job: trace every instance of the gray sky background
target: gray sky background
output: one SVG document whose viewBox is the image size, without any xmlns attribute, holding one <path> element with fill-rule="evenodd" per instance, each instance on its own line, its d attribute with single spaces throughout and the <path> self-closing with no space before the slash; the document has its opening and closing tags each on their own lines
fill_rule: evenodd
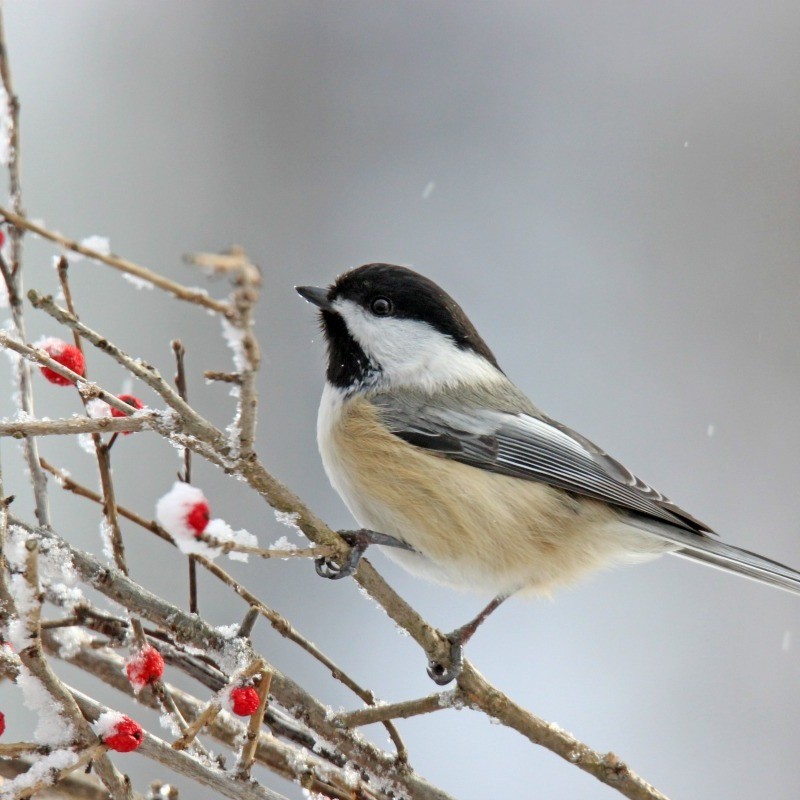
<svg viewBox="0 0 800 800">
<path fill-rule="evenodd" d="M 324 476 L 313 440 L 324 358 L 312 312 L 292 291 L 293 284 L 326 283 L 346 268 L 377 260 L 409 264 L 437 280 L 462 303 L 509 375 L 549 413 L 589 436 L 736 544 L 800 567 L 800 268 L 800 9 L 796 2 L 427 2 L 70 2 L 6 2 L 7 35 L 22 112 L 24 204 L 30 215 L 73 237 L 108 235 L 114 251 L 189 284 L 202 283 L 179 259 L 184 252 L 242 244 L 265 272 L 257 327 L 264 352 L 258 451 L 269 467 L 335 527 L 353 523 Z M 800 598 L 667 557 L 651 564 L 601 574 L 547 602 L 510 602 L 477 636 L 467 652 L 481 672 L 520 702 L 600 750 L 611 749 L 672 798 L 794 800 L 800 793 L 797 750 L 800 739 Z M 391 702 L 431 692 L 421 652 L 349 583 L 325 583 L 308 564 L 255 563 L 230 569 L 361 681 Z M 614 791 L 466 710 L 401 723 L 415 769 L 462 800 L 517 796 L 611 800 Z M 156 293 L 138 292 L 102 267 L 83 261 L 72 270 L 76 302 L 85 321 L 171 376 L 171 338 L 187 343 L 192 397 L 202 412 L 224 426 L 232 407 L 224 387 L 203 385 L 202 371 L 229 365 L 217 321 Z M 121 501 L 149 516 L 180 465 L 169 447 L 143 434 L 115 445 L 115 476 Z M 197 461 L 197 480 L 213 498 L 213 512 L 268 543 L 287 533 L 256 497 Z M 375 555 L 383 574 L 435 624 L 448 630 L 471 616 L 485 599 L 422 583 Z M 178 602 L 186 603 L 185 568 L 169 547 L 126 529 L 133 577 Z M 261 625 L 255 640 L 266 656 L 335 707 L 355 704 L 315 666 Z M 51 489 L 58 525 L 80 546 L 99 552 L 98 511 Z M 72 441 L 43 442 L 44 455 L 93 486 L 92 460 Z M 201 607 L 217 625 L 241 620 L 243 606 L 203 578 Z M 56 292 L 50 248 L 29 243 L 26 285 Z M 37 411 L 52 418 L 79 410 L 73 394 L 38 382 Z M 3 466 L 20 510 L 30 509 L 16 447 L 3 442 Z M 90 375 L 111 388 L 123 388 L 124 375 L 110 361 L 92 353 Z M 161 772 L 133 755 L 125 763 L 142 787 Z M 28 313 L 31 337 L 56 331 L 47 319 Z M 270 777 L 270 785 L 296 799 L 300 791 Z M 13 690 L 0 686 L 3 708 L 14 708 Z"/>
</svg>

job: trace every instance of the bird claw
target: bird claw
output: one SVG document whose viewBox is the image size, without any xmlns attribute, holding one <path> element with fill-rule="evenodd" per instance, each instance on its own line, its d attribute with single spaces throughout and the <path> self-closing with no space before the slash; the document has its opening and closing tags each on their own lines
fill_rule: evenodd
<svg viewBox="0 0 800 800">
<path fill-rule="evenodd" d="M 350 576 L 357 570 L 360 561 L 369 545 L 375 544 L 409 550 L 413 549 L 404 542 L 391 536 L 366 529 L 360 529 L 353 531 L 338 531 L 339 535 L 346 541 L 350 548 L 344 562 L 340 564 L 334 557 L 326 556 L 315 559 L 315 570 L 320 577 L 336 580 Z"/>
<path fill-rule="evenodd" d="M 432 659 L 428 661 L 427 674 L 437 685 L 444 686 L 457 679 L 463 670 L 463 662 L 464 638 L 462 629 L 457 629 L 445 636 L 450 644 L 448 659 L 449 663 Z"/>
<path fill-rule="evenodd" d="M 340 535 L 349 545 L 350 549 L 344 562 L 340 564 L 334 557 L 326 556 L 315 559 L 315 570 L 319 576 L 333 580 L 338 580 L 352 575 L 356 570 L 360 561 L 370 542 L 363 536 L 361 531 L 341 531 Z"/>
<path fill-rule="evenodd" d="M 341 566 L 331 557 L 321 557 L 314 560 L 315 569 L 316 573 L 321 577 L 333 580 L 340 579 L 347 576 L 345 568 Z"/>
</svg>

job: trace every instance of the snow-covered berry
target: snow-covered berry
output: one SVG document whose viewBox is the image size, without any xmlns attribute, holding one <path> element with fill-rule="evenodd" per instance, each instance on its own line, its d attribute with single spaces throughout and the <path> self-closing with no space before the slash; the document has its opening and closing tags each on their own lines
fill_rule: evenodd
<svg viewBox="0 0 800 800">
<path fill-rule="evenodd" d="M 156 506 L 156 518 L 168 533 L 178 540 L 189 538 L 197 538 L 203 533 L 209 521 L 210 511 L 208 503 L 202 491 L 196 487 L 178 480 L 167 494 L 160 498 Z"/>
<path fill-rule="evenodd" d="M 196 537 L 202 534 L 208 524 L 210 517 L 210 510 L 207 502 L 199 502 L 193 506 L 187 516 L 187 523 L 195 532 Z"/>
<path fill-rule="evenodd" d="M 143 402 L 138 398 L 129 394 L 123 394 L 118 396 L 118 399 L 124 402 L 138 410 L 142 409 L 144 406 Z M 127 416 L 126 414 L 114 407 L 110 407 L 110 415 L 117 418 Z M 134 431 L 124 431 L 122 435 L 130 435 Z"/>
<path fill-rule="evenodd" d="M 255 688 L 247 686 L 233 688 L 230 693 L 230 707 L 234 714 L 245 717 L 250 716 L 257 710 L 259 703 L 259 695 Z"/>
<path fill-rule="evenodd" d="M 4 734 L 6 726 L 5 720 L 5 716 L 3 712 L 0 712 L 0 737 Z"/>
<path fill-rule="evenodd" d="M 122 753 L 132 752 L 140 746 L 143 740 L 143 730 L 139 724 L 127 716 L 118 715 L 118 719 L 105 732 L 101 732 L 101 740 L 112 750 Z"/>
<path fill-rule="evenodd" d="M 85 360 L 81 351 L 73 345 L 56 338 L 47 338 L 37 345 L 48 354 L 53 360 L 83 377 L 85 373 Z M 59 374 L 48 367 L 42 366 L 41 371 L 44 377 L 51 383 L 62 386 L 72 385 L 73 381 Z"/>
<path fill-rule="evenodd" d="M 133 655 L 126 663 L 126 673 L 133 687 L 137 691 L 161 678 L 164 671 L 164 661 L 160 653 L 150 645 L 146 645 Z"/>
</svg>

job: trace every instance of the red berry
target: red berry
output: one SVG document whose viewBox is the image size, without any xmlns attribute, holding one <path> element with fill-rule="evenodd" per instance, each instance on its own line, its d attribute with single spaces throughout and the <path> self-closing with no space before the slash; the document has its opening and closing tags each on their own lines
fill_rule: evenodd
<svg viewBox="0 0 800 800">
<path fill-rule="evenodd" d="M 252 687 L 236 687 L 230 692 L 231 705 L 233 713 L 240 716 L 250 716 L 257 710 L 259 703 L 259 696 L 257 691 Z"/>
<path fill-rule="evenodd" d="M 138 690 L 160 679 L 164 670 L 164 661 L 160 653 L 150 645 L 146 645 L 133 656 L 126 664 L 126 673 L 132 685 Z"/>
<path fill-rule="evenodd" d="M 124 394 L 118 396 L 119 400 L 126 403 L 131 406 L 132 406 L 138 410 L 143 408 L 143 402 L 138 398 L 132 395 Z M 111 417 L 122 417 L 126 416 L 123 412 L 111 406 Z"/>
<path fill-rule="evenodd" d="M 2 736 L 5 731 L 6 726 L 5 719 L 3 712 L 0 712 L 0 736 Z"/>
<path fill-rule="evenodd" d="M 118 399 L 139 410 L 143 408 L 144 406 L 143 402 L 138 398 L 128 394 L 118 395 Z M 112 417 L 123 417 L 128 416 L 112 406 L 110 412 Z M 130 435 L 134 431 L 124 431 L 122 435 Z"/>
<path fill-rule="evenodd" d="M 187 515 L 186 520 L 187 524 L 195 531 L 195 536 L 199 537 L 205 529 L 210 519 L 210 510 L 207 502 L 199 502 L 192 506 L 192 507 Z"/>
<path fill-rule="evenodd" d="M 58 339 L 51 338 L 42 343 L 41 347 L 53 360 L 83 377 L 85 373 L 85 361 L 82 352 L 75 346 Z M 42 367 L 41 370 L 44 377 L 53 384 L 64 386 L 72 385 L 73 381 L 59 374 L 47 367 Z"/>
<path fill-rule="evenodd" d="M 1 228 L 0 230 L 0 247 L 4 246 L 5 240 L 5 233 Z"/>
<path fill-rule="evenodd" d="M 140 725 L 129 717 L 125 716 L 116 724 L 111 733 L 103 738 L 103 742 L 112 750 L 123 753 L 134 751 L 139 747 L 143 739 L 143 731 Z"/>
</svg>

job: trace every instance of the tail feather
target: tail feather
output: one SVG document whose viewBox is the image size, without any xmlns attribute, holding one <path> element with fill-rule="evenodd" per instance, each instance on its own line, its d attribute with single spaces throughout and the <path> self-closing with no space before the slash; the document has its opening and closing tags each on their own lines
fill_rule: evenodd
<svg viewBox="0 0 800 800">
<path fill-rule="evenodd" d="M 676 544 L 678 548 L 674 554 L 761 582 L 800 595 L 800 572 L 780 563 L 741 548 L 724 543 L 708 535 L 689 532 L 654 521 L 637 519 L 633 524 L 640 528 Z"/>
</svg>

